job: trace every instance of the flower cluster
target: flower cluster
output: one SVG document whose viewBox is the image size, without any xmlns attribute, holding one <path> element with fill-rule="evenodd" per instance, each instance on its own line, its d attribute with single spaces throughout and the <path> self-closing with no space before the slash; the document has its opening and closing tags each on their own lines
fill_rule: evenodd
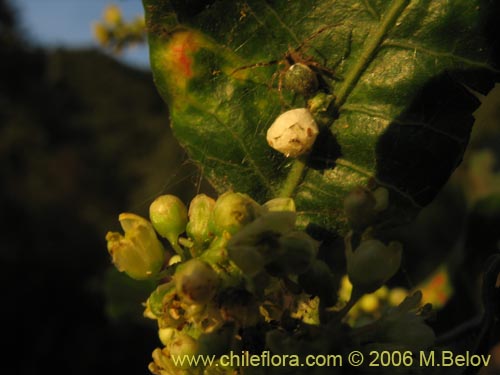
<svg viewBox="0 0 500 375">
<path fill-rule="evenodd" d="M 399 269 L 402 249 L 398 243 L 385 244 L 373 237 L 368 228 L 359 239 L 349 235 L 345 239 L 347 273 L 352 285 L 352 294 L 345 307 L 338 306 L 340 276 L 319 252 L 321 243 L 297 227 L 294 200 L 287 198 L 276 198 L 261 205 L 245 194 L 228 191 L 215 200 L 203 194 L 194 197 L 187 208 L 177 196 L 161 195 L 150 205 L 149 220 L 130 213 L 121 214 L 119 218 L 124 234 L 112 232 L 107 234 L 108 250 L 117 269 L 136 279 L 157 279 L 159 284 L 146 301 L 145 317 L 157 321 L 159 338 L 164 346 L 155 350 L 149 368 L 155 375 L 200 374 L 231 374 L 240 369 L 213 365 L 183 366 L 175 362 L 175 358 L 198 355 L 217 357 L 226 353 L 247 351 L 258 354 L 266 350 L 278 354 L 306 355 L 331 353 L 345 349 L 345 343 L 366 341 L 372 343 L 399 342 L 397 331 L 402 325 L 408 330 L 415 326 L 415 342 L 428 347 L 434 337 L 416 312 L 419 300 L 414 297 L 403 307 L 378 317 L 374 330 L 358 331 L 354 328 L 348 329 L 344 322 L 348 310 L 365 294 L 379 289 Z"/>
</svg>

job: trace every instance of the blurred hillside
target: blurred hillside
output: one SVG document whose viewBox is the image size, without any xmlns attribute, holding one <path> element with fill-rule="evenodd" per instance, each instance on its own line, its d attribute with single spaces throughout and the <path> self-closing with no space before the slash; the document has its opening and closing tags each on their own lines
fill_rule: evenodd
<svg viewBox="0 0 500 375">
<path fill-rule="evenodd" d="M 117 214 L 126 210 L 145 215 L 152 198 L 163 192 L 176 194 L 187 200 L 193 196 L 199 183 L 199 172 L 192 166 L 184 163 L 185 155 L 170 135 L 167 112 L 156 92 L 150 74 L 126 67 L 97 51 L 48 51 L 30 46 L 16 26 L 15 17 L 5 1 L 0 0 L 0 168 L 3 180 L 0 185 L 1 259 L 3 285 L 15 285 L 6 290 L 4 301 L 9 301 L 8 309 L 14 316 L 16 335 L 12 342 L 20 343 L 18 364 L 22 374 L 62 373 L 69 374 L 145 374 L 151 351 L 156 345 L 154 330 L 141 316 L 141 302 L 149 285 L 116 291 L 121 279 L 107 271 L 110 264 L 104 239 L 105 231 L 118 229 Z M 110 306 L 104 293 L 114 296 L 123 306 Z M 133 312 L 127 310 L 128 306 L 138 306 Z"/>
</svg>

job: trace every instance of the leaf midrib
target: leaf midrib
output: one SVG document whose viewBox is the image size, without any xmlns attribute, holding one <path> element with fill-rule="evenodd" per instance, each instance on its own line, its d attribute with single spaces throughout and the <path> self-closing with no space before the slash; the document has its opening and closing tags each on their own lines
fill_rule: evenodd
<svg viewBox="0 0 500 375">
<path fill-rule="evenodd" d="M 338 110 L 345 102 L 355 86 L 362 74 L 368 67 L 383 41 L 385 36 L 395 23 L 411 0 L 394 0 L 380 22 L 380 25 L 374 33 L 367 38 L 363 47 L 359 58 L 356 62 L 347 72 L 343 81 L 336 92 L 335 106 Z M 308 169 L 304 161 L 300 159 L 296 159 L 293 163 L 285 181 L 278 193 L 278 197 L 289 197 L 293 195 L 297 187 L 302 181 L 305 174 Z"/>
</svg>

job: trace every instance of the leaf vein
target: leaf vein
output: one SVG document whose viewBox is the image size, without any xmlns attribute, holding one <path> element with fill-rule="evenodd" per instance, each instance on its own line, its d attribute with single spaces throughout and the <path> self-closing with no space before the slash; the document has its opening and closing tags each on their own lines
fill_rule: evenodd
<svg viewBox="0 0 500 375">
<path fill-rule="evenodd" d="M 451 51 L 441 51 L 432 49 L 413 42 L 400 40 L 387 40 L 383 43 L 382 47 L 389 47 L 405 49 L 423 53 L 428 55 L 440 57 L 445 58 L 449 58 L 455 61 L 474 67 L 486 69 L 496 72 L 500 72 L 499 70 L 495 69 L 490 65 L 488 63 L 474 60 L 455 54 Z"/>
<path fill-rule="evenodd" d="M 388 31 L 390 30 L 408 4 L 410 0 L 394 0 L 383 18 L 380 22 L 380 26 L 374 31 L 376 32 L 370 34 L 366 41 L 362 51 L 356 63 L 347 73 L 343 82 L 338 89 L 336 96 L 335 104 L 337 108 L 340 108 L 344 103 L 359 79 L 363 73 L 371 63 Z"/>
<path fill-rule="evenodd" d="M 371 3 L 370 0 L 363 0 L 363 4 L 365 7 L 368 13 L 376 20 L 380 20 L 380 15 L 375 9 Z"/>
<path fill-rule="evenodd" d="M 273 189 L 263 172 L 261 170 L 259 165 L 255 161 L 252 157 L 252 155 L 242 139 L 240 138 L 239 134 L 235 132 L 232 128 L 222 121 L 213 113 L 208 112 L 208 114 L 212 116 L 215 120 L 217 122 L 227 130 L 232 137 L 237 143 L 239 147 L 243 152 L 246 156 L 241 160 L 246 160 L 250 164 L 257 176 L 268 190 L 272 192 Z"/>
<path fill-rule="evenodd" d="M 368 106 L 362 105 L 350 104 L 343 107 L 343 111 L 356 112 L 371 117 L 378 118 L 391 123 L 403 126 L 410 126 L 421 127 L 440 135 L 451 139 L 463 146 L 466 140 L 456 136 L 448 132 L 442 130 L 438 128 L 434 127 L 427 123 L 419 121 L 406 121 L 395 118 L 391 118 L 388 114 L 377 111 L 372 108 Z"/>
<path fill-rule="evenodd" d="M 247 166 L 248 167 L 246 167 L 241 164 L 236 163 L 231 161 L 219 158 L 208 153 L 200 148 L 190 145 L 190 148 L 196 150 L 200 153 L 203 158 L 203 160 L 210 160 L 225 165 L 235 168 L 243 170 L 251 170 L 251 168 Z"/>
</svg>

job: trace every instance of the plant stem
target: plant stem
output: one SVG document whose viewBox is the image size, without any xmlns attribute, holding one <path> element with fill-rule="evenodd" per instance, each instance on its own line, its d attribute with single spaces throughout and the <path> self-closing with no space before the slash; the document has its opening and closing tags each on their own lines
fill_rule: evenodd
<svg viewBox="0 0 500 375">
<path fill-rule="evenodd" d="M 368 37 L 364 46 L 361 54 L 356 63 L 347 73 L 343 82 L 336 93 L 335 107 L 338 109 L 345 101 L 361 75 L 366 69 L 370 63 L 378 48 L 382 42 L 384 37 L 397 20 L 403 10 L 409 2 L 409 0 L 395 0 L 391 5 L 385 14 L 378 29 Z"/>
<path fill-rule="evenodd" d="M 169 240 L 170 243 L 175 252 L 179 255 L 180 255 L 182 260 L 184 261 L 190 259 L 191 257 L 188 250 L 187 249 L 183 249 L 177 242 L 171 241 Z"/>
<path fill-rule="evenodd" d="M 293 194 L 296 188 L 302 179 L 304 172 L 306 167 L 305 160 L 301 158 L 297 158 L 293 163 L 286 179 L 283 185 L 279 191 L 277 196 L 282 198 L 291 197 Z"/>
<path fill-rule="evenodd" d="M 361 298 L 362 294 L 358 295 L 353 295 L 347 304 L 337 313 L 337 317 L 336 317 L 339 321 L 343 319 L 351 309 L 359 300 Z"/>
</svg>

